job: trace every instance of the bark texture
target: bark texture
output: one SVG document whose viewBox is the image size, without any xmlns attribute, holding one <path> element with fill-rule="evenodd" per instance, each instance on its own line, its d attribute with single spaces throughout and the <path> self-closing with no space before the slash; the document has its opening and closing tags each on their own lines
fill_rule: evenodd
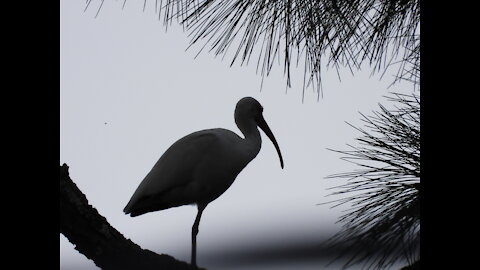
<svg viewBox="0 0 480 270">
<path fill-rule="evenodd" d="M 127 239 L 118 231 L 109 224 L 105 217 L 101 216 L 95 208 L 88 204 L 87 198 L 78 188 L 69 175 L 68 166 L 64 163 L 60 168 L 60 232 L 74 245 L 76 250 L 90 259 L 99 267 L 106 270 L 112 269 L 113 270 L 135 269 L 142 270 L 153 269 L 157 270 L 164 269 L 179 269 L 183 270 L 198 269 L 185 262 L 179 261 L 171 256 L 164 254 L 158 254 L 146 249 L 143 249 L 129 239 Z"/>
</svg>

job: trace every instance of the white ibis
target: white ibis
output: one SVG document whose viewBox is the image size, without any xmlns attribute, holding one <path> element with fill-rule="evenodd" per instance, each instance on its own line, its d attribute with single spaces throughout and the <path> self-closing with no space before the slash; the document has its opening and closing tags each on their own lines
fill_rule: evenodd
<svg viewBox="0 0 480 270">
<path fill-rule="evenodd" d="M 191 264 L 196 267 L 196 239 L 202 213 L 208 204 L 217 198 L 229 188 L 237 176 L 259 153 L 261 146 L 261 137 L 257 126 L 261 128 L 273 143 L 279 156 L 281 166 L 283 169 L 283 159 L 278 145 L 274 136 L 262 115 L 263 108 L 258 101 L 250 97 L 244 97 L 237 103 L 234 116 L 236 124 L 245 137 L 244 139 L 233 132 L 222 128 L 203 130 L 189 134 L 177 141 L 163 154 L 140 184 L 123 211 L 133 217 L 147 213 L 190 204 L 197 204 L 198 212 L 192 228 L 192 243 Z"/>
</svg>

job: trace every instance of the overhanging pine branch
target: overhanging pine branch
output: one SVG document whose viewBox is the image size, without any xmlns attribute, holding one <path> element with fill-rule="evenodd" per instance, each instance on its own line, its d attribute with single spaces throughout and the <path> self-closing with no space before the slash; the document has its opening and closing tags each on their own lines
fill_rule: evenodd
<svg viewBox="0 0 480 270">
<path fill-rule="evenodd" d="M 414 81 L 416 86 L 419 81 L 420 51 L 420 1 L 416 0 L 299 0 L 282 1 L 278 0 L 170 0 L 166 1 L 155 1 L 155 10 L 160 18 L 163 13 L 165 27 L 176 20 L 183 25 L 191 38 L 189 48 L 196 45 L 199 53 L 203 51 L 213 52 L 215 55 L 230 58 L 230 63 L 248 64 L 251 57 L 257 58 L 257 69 L 264 78 L 270 74 L 275 63 L 283 63 L 288 88 L 290 87 L 292 63 L 304 61 L 304 88 L 311 85 L 320 95 L 321 85 L 322 67 L 347 67 L 352 73 L 361 68 L 362 63 L 369 64 L 374 72 L 383 71 L 382 77 L 390 66 L 397 66 L 397 73 L 394 82 L 401 80 Z M 98 12 L 104 0 L 97 0 Z"/>
</svg>

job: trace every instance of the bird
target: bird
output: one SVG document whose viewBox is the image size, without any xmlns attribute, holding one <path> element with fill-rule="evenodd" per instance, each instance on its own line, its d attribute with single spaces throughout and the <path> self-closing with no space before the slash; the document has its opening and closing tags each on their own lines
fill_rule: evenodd
<svg viewBox="0 0 480 270">
<path fill-rule="evenodd" d="M 244 138 L 229 130 L 221 128 L 207 129 L 195 132 L 185 136 L 174 143 L 167 149 L 144 178 L 135 191 L 122 212 L 133 217 L 148 213 L 185 205 L 197 205 L 197 214 L 192 227 L 191 265 L 197 268 L 196 256 L 197 238 L 201 216 L 208 204 L 216 199 L 230 187 L 238 175 L 257 155 L 261 148 L 262 140 L 258 127 L 262 130 L 274 145 L 280 160 L 280 167 L 284 168 L 283 158 L 278 143 L 263 116 L 263 107 L 254 97 L 244 97 L 237 102 L 234 113 L 234 119 L 237 126 L 244 136 Z"/>
</svg>

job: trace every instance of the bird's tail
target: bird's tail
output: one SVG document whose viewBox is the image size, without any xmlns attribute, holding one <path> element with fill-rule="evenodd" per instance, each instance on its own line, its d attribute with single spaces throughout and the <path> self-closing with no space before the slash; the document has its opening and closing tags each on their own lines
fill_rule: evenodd
<svg viewBox="0 0 480 270">
<path fill-rule="evenodd" d="M 123 210 L 124 213 L 133 217 L 141 215 L 149 212 L 158 211 L 173 207 L 167 203 L 161 202 L 157 196 L 149 196 L 138 199 L 134 200 L 134 198 L 132 198 Z"/>
<path fill-rule="evenodd" d="M 131 199 L 128 204 L 127 204 L 123 210 L 124 213 L 128 215 L 129 214 L 131 214 L 132 210 L 132 205 L 131 201 L 132 203 Z"/>
</svg>

